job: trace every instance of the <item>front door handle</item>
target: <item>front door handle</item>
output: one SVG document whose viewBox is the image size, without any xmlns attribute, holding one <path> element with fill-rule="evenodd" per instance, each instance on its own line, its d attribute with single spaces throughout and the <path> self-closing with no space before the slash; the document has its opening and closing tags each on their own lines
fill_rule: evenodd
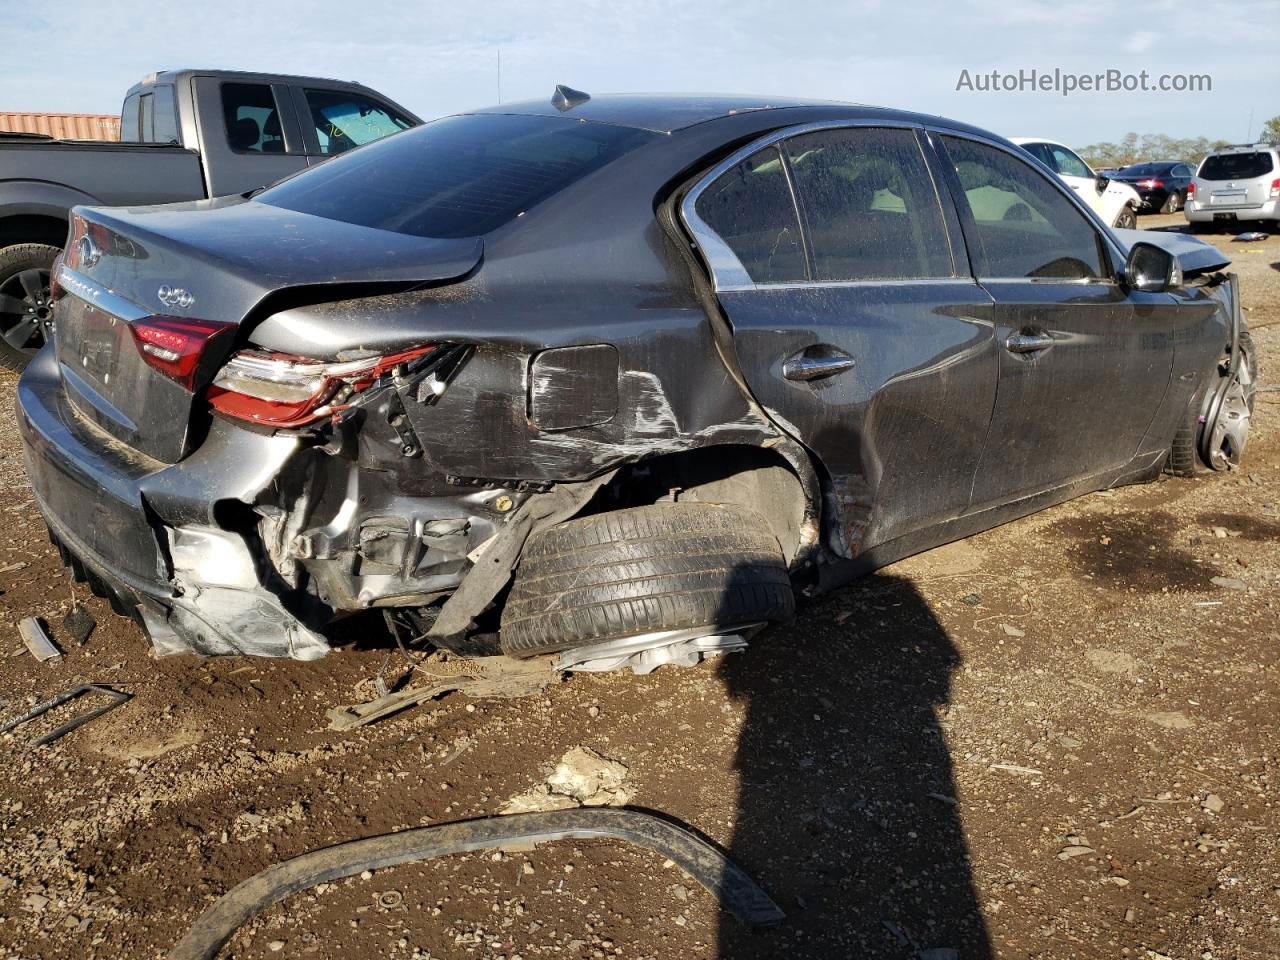
<svg viewBox="0 0 1280 960">
<path fill-rule="evenodd" d="M 827 346 L 812 346 L 786 359 L 782 366 L 782 374 L 787 380 L 806 382 L 817 380 L 848 371 L 855 366 L 855 360 L 843 351 Z"/>
<path fill-rule="evenodd" d="M 1050 349 L 1055 343 L 1054 337 L 1047 334 L 1028 334 L 1016 333 L 1006 338 L 1005 347 L 1009 352 L 1017 354 L 1025 354 Z"/>
</svg>

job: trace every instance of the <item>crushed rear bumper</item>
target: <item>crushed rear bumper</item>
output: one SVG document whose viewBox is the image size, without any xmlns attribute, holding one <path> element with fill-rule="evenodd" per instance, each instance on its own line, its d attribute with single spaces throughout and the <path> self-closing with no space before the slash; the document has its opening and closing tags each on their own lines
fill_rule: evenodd
<svg viewBox="0 0 1280 960">
<path fill-rule="evenodd" d="M 178 464 L 166 464 L 137 453 L 81 419 L 66 403 L 54 350 L 46 348 L 30 362 L 18 385 L 17 412 L 28 475 L 51 536 L 74 573 L 110 599 L 117 612 L 129 614 L 143 624 L 157 653 L 244 654 L 314 659 L 328 653 L 328 641 L 304 621 L 241 533 L 223 528 L 218 521 L 219 505 L 236 501 L 248 504 L 271 482 L 298 447 L 295 438 L 255 434 L 215 420 L 201 448 Z"/>
</svg>

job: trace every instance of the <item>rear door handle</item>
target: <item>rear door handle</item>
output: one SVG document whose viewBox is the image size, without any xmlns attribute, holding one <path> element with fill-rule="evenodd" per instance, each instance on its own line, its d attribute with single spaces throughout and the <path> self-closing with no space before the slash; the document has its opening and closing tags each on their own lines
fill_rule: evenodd
<svg viewBox="0 0 1280 960">
<path fill-rule="evenodd" d="M 785 360 L 782 366 L 782 374 L 787 380 L 806 382 L 817 380 L 848 371 L 855 366 L 855 360 L 846 353 L 836 348 L 824 345 L 810 346 Z"/>
<path fill-rule="evenodd" d="M 1054 345 L 1055 341 L 1051 335 L 1045 334 L 1027 334 L 1018 333 L 1010 335 L 1006 340 L 1005 347 L 1009 352 L 1017 354 L 1025 354 L 1049 349 Z"/>
</svg>

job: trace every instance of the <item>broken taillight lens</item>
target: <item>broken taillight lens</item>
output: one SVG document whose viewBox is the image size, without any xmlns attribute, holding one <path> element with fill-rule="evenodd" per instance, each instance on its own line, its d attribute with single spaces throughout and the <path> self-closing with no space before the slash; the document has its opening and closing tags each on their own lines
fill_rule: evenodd
<svg viewBox="0 0 1280 960">
<path fill-rule="evenodd" d="M 199 369 L 209 347 L 218 339 L 230 333 L 236 325 L 218 322 L 168 316 L 152 316 L 136 320 L 129 324 L 139 354 L 149 366 L 193 393 L 196 388 Z"/>
<path fill-rule="evenodd" d="M 236 353 L 216 375 L 208 395 L 213 409 L 234 418 L 273 427 L 296 427 L 318 420 L 338 410 L 348 397 L 365 389 L 391 369 L 432 353 L 434 345 L 389 355 L 342 362 L 331 362 L 280 353 L 246 350 Z"/>
</svg>

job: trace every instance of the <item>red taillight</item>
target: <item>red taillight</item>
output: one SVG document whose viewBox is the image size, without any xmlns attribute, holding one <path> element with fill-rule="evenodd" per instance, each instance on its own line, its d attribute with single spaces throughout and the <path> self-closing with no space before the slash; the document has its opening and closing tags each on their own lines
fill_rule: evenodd
<svg viewBox="0 0 1280 960">
<path fill-rule="evenodd" d="M 318 420 L 339 410 L 348 397 L 365 389 L 394 367 L 413 361 L 434 351 L 436 346 L 427 346 L 390 355 L 343 362 L 329 362 L 287 354 L 248 350 L 237 353 L 220 370 L 209 390 L 208 398 L 214 409 L 231 417 L 277 428 L 297 427 Z"/>
<path fill-rule="evenodd" d="M 234 329 L 233 324 L 176 317 L 152 316 L 131 322 L 130 327 L 139 354 L 147 364 L 193 393 L 200 362 L 208 347 L 216 340 Z"/>
<path fill-rule="evenodd" d="M 1187 196 L 1192 197 L 1195 192 L 1195 187 L 1194 183 L 1189 183 L 1187 189 Z"/>
<path fill-rule="evenodd" d="M 50 271 L 49 290 L 50 301 L 57 301 L 65 292 L 59 281 L 59 275 L 64 259 L 64 253 L 60 252 L 55 257 Z"/>
<path fill-rule="evenodd" d="M 1270 198 L 1275 198 L 1280 197 L 1280 178 L 1275 178 L 1270 185 Z"/>
</svg>

